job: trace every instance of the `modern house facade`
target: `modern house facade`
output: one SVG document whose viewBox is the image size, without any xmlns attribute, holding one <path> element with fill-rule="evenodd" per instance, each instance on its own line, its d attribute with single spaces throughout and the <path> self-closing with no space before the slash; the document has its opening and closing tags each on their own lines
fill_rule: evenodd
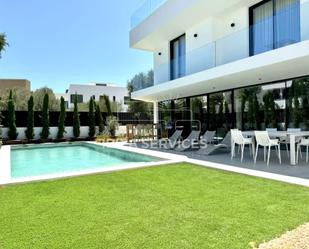
<svg viewBox="0 0 309 249">
<path fill-rule="evenodd" d="M 95 101 L 99 101 L 102 96 L 105 95 L 109 96 L 110 101 L 119 103 L 121 107 L 121 111 L 127 111 L 128 107 L 127 103 L 129 100 L 129 96 L 127 88 L 105 83 L 92 83 L 88 84 L 71 84 L 67 90 L 66 89 L 65 99 L 68 103 L 69 108 L 73 107 L 75 94 L 77 94 L 78 102 L 81 103 L 85 103 L 89 102 L 91 97 L 93 97 Z"/>
<path fill-rule="evenodd" d="M 210 129 L 223 133 L 234 126 L 243 130 L 272 127 L 284 130 L 290 127 L 309 127 L 309 0 L 190 0 L 167 0 L 155 1 L 148 0 L 132 17 L 133 22 L 130 34 L 130 47 L 152 52 L 154 60 L 154 86 L 134 92 L 132 98 L 154 103 L 154 123 L 163 122 L 174 128 L 178 126 L 188 126 L 192 129 L 199 127 L 203 131 Z"/>
</svg>

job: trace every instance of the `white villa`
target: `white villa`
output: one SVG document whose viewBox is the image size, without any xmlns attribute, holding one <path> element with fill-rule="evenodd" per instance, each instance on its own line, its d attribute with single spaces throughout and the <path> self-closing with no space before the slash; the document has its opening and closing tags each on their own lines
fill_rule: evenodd
<svg viewBox="0 0 309 249">
<path fill-rule="evenodd" d="M 79 104 L 80 103 L 85 103 L 89 102 L 91 97 L 93 97 L 95 101 L 99 101 L 102 96 L 105 95 L 109 96 L 110 101 L 120 103 L 122 110 L 118 111 L 127 111 L 128 107 L 129 95 L 128 91 L 126 87 L 121 87 L 114 84 L 100 83 L 91 83 L 87 84 L 70 84 L 68 89 L 67 89 L 65 94 L 55 94 L 59 99 L 62 95 L 67 103 L 68 107 L 73 107 L 75 94 L 77 94 Z"/>
<path fill-rule="evenodd" d="M 181 0 L 148 0 L 132 15 L 132 28 L 130 32 L 130 44 L 131 48 L 153 52 L 154 68 L 154 86 L 134 92 L 132 98 L 154 103 L 154 124 L 165 120 L 175 128 L 184 120 L 195 121 L 200 124 L 202 131 L 215 130 L 219 133 L 223 133 L 232 128 L 238 128 L 242 130 L 273 128 L 281 130 L 296 126 L 307 127 L 309 122 L 308 96 L 309 90 L 309 0 L 303 0 Z M 181 126 L 193 127 L 191 121 Z"/>
</svg>

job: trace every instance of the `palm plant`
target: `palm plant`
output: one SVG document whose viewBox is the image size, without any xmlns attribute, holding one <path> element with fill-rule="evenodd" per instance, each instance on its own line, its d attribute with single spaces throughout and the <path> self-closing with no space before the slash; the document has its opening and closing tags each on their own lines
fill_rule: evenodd
<svg viewBox="0 0 309 249">
<path fill-rule="evenodd" d="M 8 41 L 7 43 L 7 38 L 5 33 L 0 33 L 0 59 L 1 57 L 1 52 L 4 51 L 5 51 L 5 47 L 9 46 Z"/>
</svg>

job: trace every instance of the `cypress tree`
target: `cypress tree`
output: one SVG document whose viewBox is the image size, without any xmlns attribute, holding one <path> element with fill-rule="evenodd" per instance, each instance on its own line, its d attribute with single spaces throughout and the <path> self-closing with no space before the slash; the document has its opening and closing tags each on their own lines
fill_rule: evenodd
<svg viewBox="0 0 309 249">
<path fill-rule="evenodd" d="M 104 129 L 104 123 L 102 115 L 100 108 L 100 106 L 98 105 L 96 105 L 96 115 L 98 123 L 99 131 L 100 134 L 103 133 Z"/>
<path fill-rule="evenodd" d="M 89 111 L 88 115 L 89 119 L 89 134 L 88 132 L 89 137 L 94 137 L 95 133 L 95 120 L 94 103 L 92 96 L 90 99 L 89 106 Z"/>
<path fill-rule="evenodd" d="M 8 102 L 8 106 L 9 118 L 8 116 L 9 127 L 8 136 L 10 140 L 16 140 L 16 139 L 18 135 L 16 125 L 15 105 L 14 103 L 12 90 L 11 89 L 9 96 Z"/>
<path fill-rule="evenodd" d="M 74 101 L 74 105 L 73 122 L 73 134 L 75 138 L 78 138 L 80 135 L 80 121 L 79 117 L 78 108 L 77 94 L 75 94 Z"/>
<path fill-rule="evenodd" d="M 58 124 L 58 130 L 57 137 L 58 139 L 62 139 L 64 137 L 65 129 L 65 121 L 66 115 L 65 102 L 63 97 L 61 97 L 60 104 L 60 112 Z"/>
<path fill-rule="evenodd" d="M 28 140 L 30 140 L 34 138 L 34 108 L 34 101 L 33 96 L 31 96 L 28 101 L 28 106 L 27 123 L 27 131 L 26 129 L 25 134 Z"/>
<path fill-rule="evenodd" d="M 112 116 L 111 106 L 109 98 L 109 96 L 105 95 L 103 95 L 103 100 L 104 100 L 107 112 L 107 116 Z"/>
<path fill-rule="evenodd" d="M 41 138 L 44 139 L 48 139 L 50 133 L 49 132 L 49 95 L 46 93 L 43 100 L 43 105 L 42 118 L 42 122 L 43 128 L 41 134 Z"/>
</svg>

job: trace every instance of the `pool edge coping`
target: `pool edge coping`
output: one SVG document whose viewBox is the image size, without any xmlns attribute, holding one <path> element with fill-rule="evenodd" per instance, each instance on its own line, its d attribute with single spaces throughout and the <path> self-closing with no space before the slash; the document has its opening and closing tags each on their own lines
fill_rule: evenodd
<svg viewBox="0 0 309 249">
<path fill-rule="evenodd" d="M 70 178 L 80 176 L 114 172 L 125 170 L 167 165 L 184 162 L 210 168 L 256 177 L 302 186 L 309 187 L 309 179 L 300 178 L 272 173 L 251 169 L 247 169 L 229 165 L 194 159 L 191 159 L 183 155 L 176 155 L 171 153 L 144 149 L 131 146 L 125 146 L 128 144 L 124 142 L 112 143 L 107 143 L 85 142 L 87 143 L 110 148 L 146 155 L 163 159 L 164 161 L 143 163 L 136 163 L 133 167 L 133 165 L 116 166 L 111 168 L 86 170 L 46 175 L 44 176 L 28 177 L 13 179 L 9 176 L 9 178 L 0 178 L 0 186 L 14 184 L 18 184 L 42 181 Z M 10 165 L 7 166 L 6 175 L 9 168 L 9 175 L 11 174 L 10 161 L 10 153 L 11 149 L 10 146 L 2 146 L 0 150 L 0 159 L 4 154 L 5 162 Z"/>
<path fill-rule="evenodd" d="M 114 166 L 110 168 L 102 168 L 90 169 L 75 171 L 71 171 L 63 173 L 59 173 L 29 177 L 11 178 L 11 146 L 7 145 L 0 148 L 0 160 L 4 159 L 5 162 L 4 167 L 0 167 L 0 186 L 20 184 L 61 179 L 70 178 L 81 176 L 98 174 L 103 173 L 107 173 L 125 170 L 136 169 L 140 168 L 160 166 L 178 163 L 183 162 L 184 158 L 178 157 L 177 158 L 173 155 L 165 153 L 160 153 L 160 156 L 155 156 L 145 152 L 124 149 L 124 146 L 119 147 L 119 143 L 117 147 L 113 146 L 107 146 L 106 147 L 107 143 L 102 143 L 104 144 L 93 142 L 82 142 L 84 143 L 93 144 L 99 146 L 130 152 L 148 156 L 156 157 L 163 160 L 155 162 L 144 162 L 138 163 L 138 162 L 133 165 Z M 6 172 L 6 174 L 1 178 L 2 172 Z M 46 143 L 49 145 L 52 143 Z"/>
</svg>

